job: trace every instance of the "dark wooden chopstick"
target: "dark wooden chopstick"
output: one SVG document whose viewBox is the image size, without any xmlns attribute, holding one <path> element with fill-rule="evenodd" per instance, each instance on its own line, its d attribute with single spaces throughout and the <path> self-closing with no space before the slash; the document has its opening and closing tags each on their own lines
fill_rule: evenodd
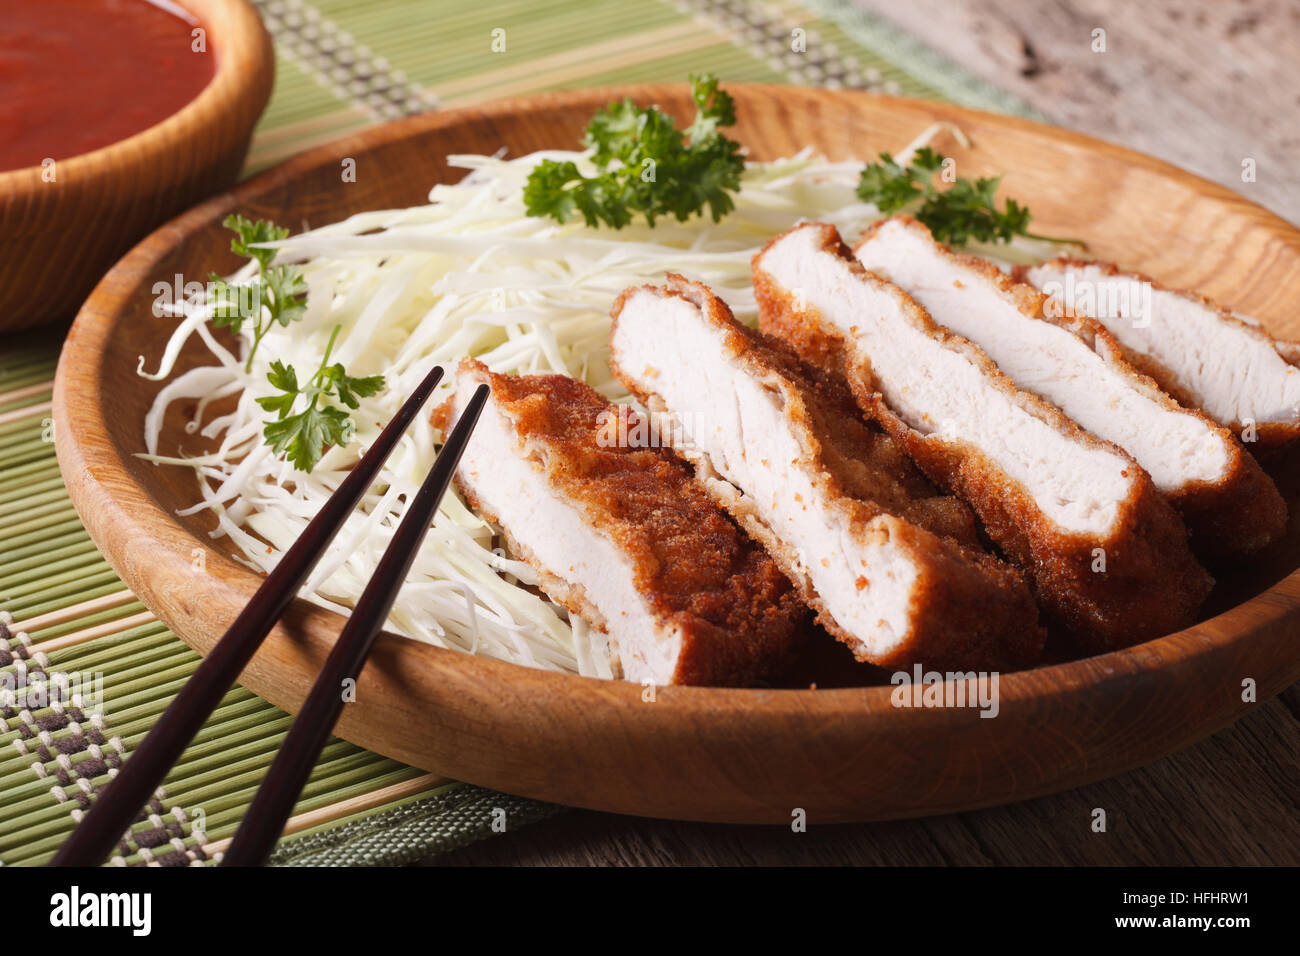
<svg viewBox="0 0 1300 956">
<path fill-rule="evenodd" d="M 92 866 L 101 864 L 132 824 L 140 810 L 236 680 L 305 581 L 441 379 L 440 366 L 428 374 L 271 572 L 245 607 L 177 695 L 49 863 L 53 866 Z"/>
<path fill-rule="evenodd" d="M 350 616 L 221 861 L 221 866 L 257 866 L 266 862 L 345 704 L 344 681 L 357 678 L 391 609 L 448 486 L 489 393 L 489 386 L 481 384 L 468 402 L 397 529 Z"/>
</svg>

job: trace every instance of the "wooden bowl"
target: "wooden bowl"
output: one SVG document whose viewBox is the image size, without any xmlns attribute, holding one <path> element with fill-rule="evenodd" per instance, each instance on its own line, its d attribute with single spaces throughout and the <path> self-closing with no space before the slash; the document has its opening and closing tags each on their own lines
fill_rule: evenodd
<svg viewBox="0 0 1300 956">
<path fill-rule="evenodd" d="M 793 689 L 666 688 L 646 703 L 640 686 L 555 674 L 450 652 L 395 636 L 382 637 L 338 728 L 341 737 L 410 764 L 511 793 L 601 810 L 708 821 L 788 822 L 797 807 L 819 822 L 909 817 L 979 807 L 1056 791 L 1134 768 L 1220 729 L 1255 705 L 1243 700 L 1243 681 L 1253 681 L 1262 702 L 1300 677 L 1300 525 L 1293 520 L 1288 538 L 1244 568 L 1223 573 L 1205 620 L 1186 630 L 1120 652 L 1001 676 L 998 716 L 984 720 L 972 709 L 897 709 L 888 686 Z M 233 210 L 299 227 L 323 225 L 359 211 L 421 203 L 431 184 L 459 178 L 443 161 L 449 153 L 572 147 L 594 110 L 620 95 L 662 105 L 681 118 L 692 108 L 680 85 L 562 93 L 410 118 L 306 153 L 175 219 L 138 246 L 105 277 L 80 312 L 63 352 L 54 397 L 58 456 L 74 502 L 97 544 L 145 604 L 198 651 L 211 647 L 262 580 L 208 538 L 209 519 L 175 515 L 197 498 L 191 474 L 138 461 L 144 414 L 159 386 L 136 377 L 137 355 L 154 368 L 173 321 L 152 316 L 150 286 L 157 279 L 235 267 L 220 220 Z M 738 137 L 759 159 L 788 155 L 809 143 L 838 159 L 896 149 L 936 120 L 957 122 L 974 143 L 956 155 L 966 175 L 1006 172 L 1006 192 L 1030 204 L 1041 232 L 1083 236 L 1096 253 L 1219 298 L 1283 334 L 1300 335 L 1300 231 L 1234 193 L 1147 157 L 1072 133 L 937 103 L 776 86 L 736 87 Z M 299 600 L 247 669 L 242 682 L 282 708 L 297 710 L 340 628 L 340 617 Z M 196 449 L 178 408 L 167 424 L 162 444 Z M 357 160 L 356 183 L 341 184 L 338 170 L 343 156 Z M 176 371 L 208 362 L 196 345 Z"/>
<path fill-rule="evenodd" d="M 57 160 L 55 182 L 44 182 L 40 166 L 0 172 L 0 331 L 19 329 L 70 316 L 109 267 L 153 228 L 205 197 L 225 189 L 235 182 L 246 156 L 253 127 L 269 99 L 274 76 L 274 55 L 269 37 L 254 9 L 244 0 L 176 0 L 207 28 L 209 47 L 216 59 L 216 73 L 208 85 L 178 112 L 142 132 L 92 152 Z"/>
</svg>

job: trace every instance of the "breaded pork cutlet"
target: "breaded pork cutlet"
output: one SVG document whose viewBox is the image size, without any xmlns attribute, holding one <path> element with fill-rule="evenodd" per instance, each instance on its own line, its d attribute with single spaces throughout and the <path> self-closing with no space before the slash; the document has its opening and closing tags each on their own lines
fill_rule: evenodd
<svg viewBox="0 0 1300 956">
<path fill-rule="evenodd" d="M 493 391 L 457 471 L 456 483 L 475 511 L 502 531 L 515 555 L 537 570 L 543 592 L 604 634 L 626 680 L 659 684 L 746 685 L 779 673 L 792 656 L 807 613 L 786 577 L 763 550 L 741 532 L 669 449 L 633 448 L 609 440 L 620 412 L 584 383 L 562 375 L 503 377 L 468 359 L 457 369 L 455 395 L 440 412 L 440 424 L 452 425 L 477 384 L 487 382 Z"/>
<path fill-rule="evenodd" d="M 847 388 L 802 363 L 789 348 L 737 323 L 728 307 L 704 286 L 671 275 L 666 287 L 628 288 L 612 308 L 611 364 L 621 381 L 664 421 L 658 430 L 697 465 L 697 477 L 747 532 L 765 545 L 828 630 L 850 647 L 858 659 L 886 667 L 993 668 L 1021 666 L 1036 657 L 1044 640 L 1031 594 L 1018 572 L 976 548 L 973 520 L 965 505 L 937 493 L 883 432 L 864 423 Z"/>
<path fill-rule="evenodd" d="M 898 287 L 863 270 L 832 225 L 809 223 L 772 240 L 754 259 L 753 274 L 763 330 L 789 340 L 804 357 L 845 375 L 861 407 L 893 436 L 931 478 L 971 504 L 993 541 L 1027 573 L 1042 610 L 1087 649 L 1100 650 L 1136 643 L 1188 625 L 1213 583 L 1191 555 L 1184 525 L 1147 475 L 1122 449 L 1087 434 L 1055 407 L 1015 386 L 977 346 L 935 323 L 926 311 Z"/>
<path fill-rule="evenodd" d="M 934 240 L 926 226 L 905 216 L 873 225 L 854 250 L 857 260 L 869 271 L 898 285 L 930 313 L 935 321 L 980 346 L 1016 386 L 1046 399 L 1089 432 L 1124 449 L 1149 473 L 1158 490 L 1169 498 L 1190 528 L 1192 548 L 1205 557 L 1242 554 L 1260 549 L 1285 531 L 1287 508 L 1274 483 L 1228 430 L 1198 411 L 1182 407 L 1123 358 L 1120 348 L 1107 330 L 1089 317 L 1060 317 L 1045 296 L 1029 285 L 1014 281 L 986 260 L 954 253 Z"/>
<path fill-rule="evenodd" d="M 1140 274 L 1123 271 L 1113 264 L 1063 258 L 1019 270 L 1019 277 L 1050 295 L 1063 315 L 1081 314 L 1102 324 L 1113 336 L 1131 363 L 1148 374 L 1181 404 L 1204 411 L 1209 417 L 1241 436 L 1249 448 L 1272 448 L 1300 438 L 1300 343 L 1277 340 L 1259 325 L 1245 321 L 1210 300 L 1195 293 L 1169 289 Z"/>
</svg>

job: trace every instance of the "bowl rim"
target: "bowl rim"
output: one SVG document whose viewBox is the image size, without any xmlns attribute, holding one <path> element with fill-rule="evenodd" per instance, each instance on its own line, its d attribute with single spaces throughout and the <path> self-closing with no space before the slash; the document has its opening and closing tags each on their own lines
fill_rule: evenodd
<svg viewBox="0 0 1300 956">
<path fill-rule="evenodd" d="M 126 168 L 152 165 L 158 169 L 169 169 L 169 164 L 156 162 L 170 149 L 167 144 L 201 135 L 209 124 L 250 97 L 256 100 L 256 111 L 260 113 L 269 99 L 271 83 L 266 81 L 263 95 L 257 94 L 267 68 L 274 69 L 275 54 L 271 39 L 261 19 L 248 0 L 170 0 L 209 31 L 208 43 L 215 70 L 211 79 L 191 100 L 153 125 L 97 149 L 55 160 L 60 180 L 84 189 L 94 189 Z M 36 194 L 49 186 L 43 181 L 41 164 L 0 171 L 0 197 Z M 156 191 L 159 184 L 156 178 L 140 177 L 127 197 Z M 28 228 L 27 233 L 42 231 Z"/>
<path fill-rule="evenodd" d="M 211 576 L 207 586 L 238 598 L 263 578 L 192 535 L 128 474 L 111 438 L 93 439 L 108 432 L 100 403 L 70 401 L 71 365 L 83 352 L 104 360 L 110 319 L 119 316 L 138 283 L 118 277 L 144 273 L 160 252 L 258 196 L 282 189 L 306 172 L 417 134 L 428 135 L 471 116 L 486 120 L 523 111 L 543 113 L 560 102 L 599 105 L 627 95 L 642 103 L 687 90 L 684 84 L 638 84 L 518 97 L 404 118 L 310 149 L 195 207 L 155 231 L 132 250 L 101 281 L 78 314 L 59 364 L 54 393 L 57 451 L 62 472 L 80 492 L 72 498 L 96 542 L 110 555 L 109 541 L 128 542 L 135 509 L 145 509 L 168 523 L 167 535 L 207 545 L 209 564 L 218 559 L 236 572 Z M 999 675 L 1000 702 L 1033 705 L 1095 691 L 1133 692 L 1176 673 L 1192 680 L 1243 642 L 1272 643 L 1300 614 L 1300 571 L 1299 567 L 1256 596 L 1182 630 L 1121 650 Z M 787 718 L 826 720 L 828 735 L 862 735 L 867 729 L 890 738 L 910 731 L 909 723 L 879 719 L 894 710 L 891 685 L 816 689 L 776 688 L 665 687 L 657 691 L 687 713 L 726 719 L 740 718 L 777 733 Z M 515 682 L 520 693 L 565 695 L 603 703 L 618 710 L 641 706 L 641 685 L 540 670 L 509 662 L 471 656 L 386 632 L 376 646 L 376 657 L 390 663 L 399 657 L 455 683 L 455 688 L 476 693 L 500 680 Z M 1052 135 L 1075 147 L 1102 153 L 1187 185 L 1200 193 L 1238 206 L 1285 243 L 1300 252 L 1300 229 L 1231 190 L 1149 156 L 1075 132 L 1052 130 Z M 1007 130 L 1042 134 L 1043 124 L 956 105 L 853 91 L 835 91 L 836 96 L 899 102 L 952 120 L 968 115 Z M 293 644 L 295 655 L 316 655 L 321 648 L 307 647 L 308 622 L 337 634 L 343 618 L 337 613 L 295 597 L 291 624 L 272 632 Z M 1260 702 L 1300 677 L 1300 651 L 1287 667 L 1256 675 Z M 970 710 L 947 707 L 914 712 L 918 719 L 955 730 L 969 723 Z M 825 95 L 829 91 L 765 84 L 734 84 L 728 89 L 785 97 Z M 247 681 L 261 697 L 296 712 L 295 688 L 272 686 L 264 679 Z M 1180 746 L 1207 735 L 1242 715 L 1243 708 L 1216 702 L 1218 724 L 1192 727 Z M 133 590 L 145 580 L 143 567 L 130 560 L 113 560 L 114 567 Z M 173 630 L 204 619 L 198 610 L 179 614 L 174 607 L 158 614 Z M 1091 770 L 1091 780 L 1155 759 L 1136 748 L 1128 765 Z M 178 550 L 163 546 L 157 555 L 175 571 L 190 563 Z M 186 642 L 206 653 L 213 637 L 178 633 Z M 502 722 L 525 718 L 507 714 Z"/>
</svg>

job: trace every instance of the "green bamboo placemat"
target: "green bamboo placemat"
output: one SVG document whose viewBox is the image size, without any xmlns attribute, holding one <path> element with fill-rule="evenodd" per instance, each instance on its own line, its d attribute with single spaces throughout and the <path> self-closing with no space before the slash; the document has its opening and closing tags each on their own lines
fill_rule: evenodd
<svg viewBox="0 0 1300 956">
<path fill-rule="evenodd" d="M 968 76 L 845 0 L 643 0 L 479 0 L 469 4 L 413 0 L 255 0 L 277 44 L 278 72 L 271 102 L 257 129 L 246 172 L 252 173 L 304 149 L 400 115 L 508 95 L 620 82 L 681 81 L 692 71 L 712 70 L 728 82 L 761 81 L 866 88 L 1027 114 L 1025 107 Z M 59 341 L 40 332 L 0 340 L 0 690 L 0 865 L 39 864 L 48 859 L 197 665 L 198 657 L 133 598 L 95 548 L 69 502 L 53 453 L 50 399 Z M 456 783 L 333 739 L 318 763 L 272 862 L 284 865 L 387 865 L 404 863 L 542 818 L 560 808 Z M 238 686 L 229 693 L 109 861 L 117 865 L 206 865 L 218 859 L 287 730 L 290 716 Z"/>
</svg>

